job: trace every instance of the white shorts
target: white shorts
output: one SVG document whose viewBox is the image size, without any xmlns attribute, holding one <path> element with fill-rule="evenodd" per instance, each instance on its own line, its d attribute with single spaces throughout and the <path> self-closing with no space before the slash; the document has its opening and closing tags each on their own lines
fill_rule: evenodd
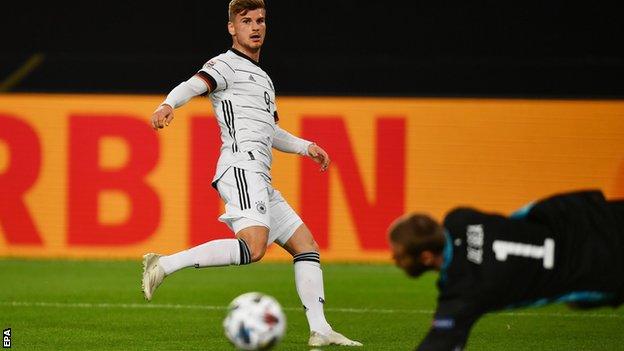
<svg viewBox="0 0 624 351">
<path fill-rule="evenodd" d="M 303 222 L 297 214 L 285 200 L 279 191 L 275 190 L 268 179 L 260 173 L 253 172 L 234 167 L 230 167 L 217 182 L 217 188 L 221 197 L 225 204 L 225 213 L 219 217 L 220 221 L 226 223 L 231 230 L 236 233 L 245 228 L 252 226 L 263 226 L 269 228 L 269 236 L 267 245 L 276 241 L 281 245 L 285 244 Z"/>
</svg>

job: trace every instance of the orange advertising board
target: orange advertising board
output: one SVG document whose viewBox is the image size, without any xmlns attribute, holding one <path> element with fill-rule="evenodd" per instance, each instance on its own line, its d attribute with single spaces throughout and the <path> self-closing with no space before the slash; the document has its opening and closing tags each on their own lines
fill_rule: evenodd
<svg viewBox="0 0 624 351">
<path fill-rule="evenodd" d="M 601 188 L 609 197 L 624 196 L 624 101 L 574 101 L 382 98 L 305 98 L 285 97 L 278 100 L 281 128 L 318 143 L 328 151 L 333 161 L 329 171 L 322 174 L 311 160 L 276 152 L 272 175 L 275 188 L 279 189 L 312 230 L 322 250 L 323 261 L 389 261 L 385 230 L 393 219 L 407 211 L 425 211 L 440 219 L 452 206 L 468 205 L 491 211 L 507 213 L 534 199 L 553 193 L 583 188 Z M 177 111 L 172 126 L 155 133 L 148 125 L 149 116 L 163 98 L 154 96 L 33 95 L 0 95 L 0 257 L 138 258 L 145 252 L 171 253 L 215 238 L 232 237 L 228 229 L 216 219 L 224 211 L 218 195 L 210 185 L 220 145 L 219 134 L 208 100 L 196 99 Z M 272 246 L 265 259 L 289 259 L 282 249 Z"/>
</svg>

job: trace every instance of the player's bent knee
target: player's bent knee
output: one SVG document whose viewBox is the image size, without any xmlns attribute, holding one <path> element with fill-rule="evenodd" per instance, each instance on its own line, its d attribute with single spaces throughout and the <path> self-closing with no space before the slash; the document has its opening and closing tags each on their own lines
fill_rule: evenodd
<svg viewBox="0 0 624 351">
<path fill-rule="evenodd" d="M 268 234 L 269 231 L 268 228 L 261 226 L 251 226 L 253 227 L 248 227 L 238 232 L 237 235 L 238 238 L 244 240 L 249 250 L 250 262 L 256 262 L 262 259 L 266 251 L 267 246 Z"/>
<path fill-rule="evenodd" d="M 248 237 L 245 241 L 249 250 L 250 260 L 252 262 L 256 262 L 262 259 L 266 252 L 267 247 L 266 240 L 258 239 L 257 237 L 251 238 Z"/>
<path fill-rule="evenodd" d="M 257 262 L 261 260 L 264 256 L 266 252 L 266 245 L 262 246 L 258 245 L 257 247 L 251 248 L 250 247 L 251 255 L 251 261 L 253 262 Z"/>
</svg>

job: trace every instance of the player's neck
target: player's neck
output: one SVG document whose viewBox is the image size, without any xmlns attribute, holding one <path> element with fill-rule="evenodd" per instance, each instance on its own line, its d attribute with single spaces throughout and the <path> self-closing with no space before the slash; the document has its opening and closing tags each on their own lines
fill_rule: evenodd
<svg viewBox="0 0 624 351">
<path fill-rule="evenodd" d="M 260 52 L 260 47 L 256 50 L 251 50 L 248 48 L 244 47 L 236 42 L 234 42 L 232 46 L 232 48 L 238 51 L 257 63 L 259 62 Z"/>
<path fill-rule="evenodd" d="M 442 254 L 438 254 L 440 255 L 436 255 L 433 262 L 433 266 L 432 268 L 437 271 L 440 271 L 444 263 L 444 258 Z"/>
</svg>

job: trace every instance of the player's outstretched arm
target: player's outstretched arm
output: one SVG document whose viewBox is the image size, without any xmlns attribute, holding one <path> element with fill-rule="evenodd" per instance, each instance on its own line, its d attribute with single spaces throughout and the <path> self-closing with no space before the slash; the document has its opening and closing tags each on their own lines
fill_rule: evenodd
<svg viewBox="0 0 624 351">
<path fill-rule="evenodd" d="M 437 351 L 450 351 L 463 350 L 467 341 L 468 331 L 463 330 L 445 331 L 431 329 L 425 338 L 416 349 L 416 351 L 424 351 L 428 350 Z"/>
<path fill-rule="evenodd" d="M 326 151 L 314 143 L 297 137 L 293 135 L 276 125 L 276 129 L 273 140 L 272 147 L 282 152 L 299 154 L 304 156 L 308 156 L 321 165 L 321 171 L 326 171 L 330 163 L 329 157 Z"/>
<path fill-rule="evenodd" d="M 313 143 L 309 146 L 308 151 L 308 156 L 312 158 L 316 162 L 321 165 L 320 170 L 323 172 L 327 170 L 331 162 L 329 156 L 325 150 L 319 146 Z"/>
<path fill-rule="evenodd" d="M 168 125 L 172 122 L 174 115 L 174 109 L 180 107 L 189 101 L 193 97 L 209 92 L 209 87 L 205 80 L 197 75 L 195 75 L 188 80 L 180 84 L 171 91 L 165 100 L 154 112 L 151 117 L 151 124 L 153 129 L 156 130 L 161 129 Z"/>
<path fill-rule="evenodd" d="M 461 300 L 443 300 L 437 307 L 433 322 L 428 334 L 417 348 L 417 351 L 425 350 L 448 351 L 463 350 L 467 341 L 471 328 L 481 314 L 477 312 L 478 310 L 474 304 L 466 303 Z"/>
<path fill-rule="evenodd" d="M 173 107 L 167 104 L 163 103 L 154 111 L 151 117 L 151 124 L 153 129 L 156 130 L 161 129 L 169 125 L 173 119 L 174 110 Z"/>
</svg>

